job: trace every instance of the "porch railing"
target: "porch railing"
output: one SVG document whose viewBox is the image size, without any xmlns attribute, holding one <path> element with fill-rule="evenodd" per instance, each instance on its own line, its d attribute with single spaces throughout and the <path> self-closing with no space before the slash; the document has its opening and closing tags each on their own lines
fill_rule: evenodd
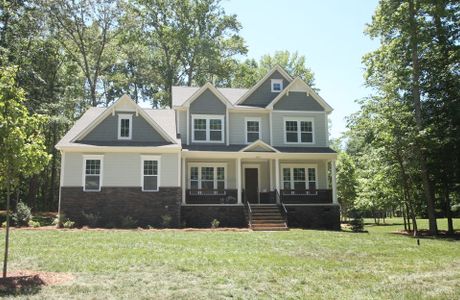
<svg viewBox="0 0 460 300">
<path fill-rule="evenodd" d="M 328 189 L 301 190 L 292 190 L 284 189 L 280 191 L 280 199 L 281 203 L 288 204 L 325 204 L 332 203 L 332 190 Z"/>
<path fill-rule="evenodd" d="M 186 189 L 186 203 L 189 204 L 237 204 L 237 189 L 227 189 L 221 190 L 213 189 L 215 190 L 195 189 Z"/>
</svg>

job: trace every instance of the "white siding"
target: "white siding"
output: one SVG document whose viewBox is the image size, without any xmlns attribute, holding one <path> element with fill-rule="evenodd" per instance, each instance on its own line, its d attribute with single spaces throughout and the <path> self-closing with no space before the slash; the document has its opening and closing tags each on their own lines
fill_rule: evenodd
<svg viewBox="0 0 460 300">
<path fill-rule="evenodd" d="M 141 187 L 141 154 L 127 153 L 105 153 L 103 160 L 103 175 L 102 186 L 111 187 Z M 69 187 L 74 186 L 82 186 L 83 162 L 83 155 L 91 153 L 74 153 L 66 152 L 65 157 L 65 172 L 63 182 L 63 186 Z M 179 186 L 178 179 L 178 154 L 152 154 L 161 156 L 160 185 L 163 187 L 172 187 Z"/>
</svg>

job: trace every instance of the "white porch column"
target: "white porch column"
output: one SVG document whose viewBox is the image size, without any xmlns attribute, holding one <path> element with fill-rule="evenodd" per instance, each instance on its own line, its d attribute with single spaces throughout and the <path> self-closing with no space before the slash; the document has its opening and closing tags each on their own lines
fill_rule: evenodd
<svg viewBox="0 0 460 300">
<path fill-rule="evenodd" d="M 238 204 L 242 204 L 242 192 L 241 173 L 241 158 L 237 158 L 236 163 L 236 170 L 237 174 L 236 178 L 237 182 L 237 202 Z"/>
<path fill-rule="evenodd" d="M 270 181 L 270 191 L 273 191 L 274 190 L 273 173 L 273 160 L 271 159 L 270 158 L 268 162 L 269 164 Z"/>
<path fill-rule="evenodd" d="M 181 170 L 181 177 L 182 195 L 182 204 L 186 204 L 186 169 L 186 165 L 185 158 L 182 158 L 181 165 L 182 165 Z"/>
<path fill-rule="evenodd" d="M 280 193 L 280 179 L 279 160 L 277 157 L 275 160 L 275 186 L 276 190 Z"/>
<path fill-rule="evenodd" d="M 333 203 L 336 204 L 338 203 L 337 197 L 337 193 L 336 176 L 336 161 L 334 160 L 332 161 L 331 162 L 331 168 L 332 186 L 332 191 Z"/>
</svg>

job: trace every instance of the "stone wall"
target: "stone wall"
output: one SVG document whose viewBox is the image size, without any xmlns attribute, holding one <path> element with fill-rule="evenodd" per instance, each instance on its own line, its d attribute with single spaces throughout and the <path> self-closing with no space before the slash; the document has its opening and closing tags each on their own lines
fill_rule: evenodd
<svg viewBox="0 0 460 300">
<path fill-rule="evenodd" d="M 288 227 L 295 227 L 313 229 L 317 229 L 340 230 L 340 205 L 332 205 L 304 206 L 293 206 L 289 205 L 286 206 L 288 213 Z"/>
<path fill-rule="evenodd" d="M 202 206 L 194 206 L 188 205 L 182 207 L 181 215 L 182 221 L 186 227 L 199 227 L 204 228 L 211 227 L 211 222 L 215 219 L 219 220 L 220 223 L 220 227 L 248 227 L 248 223 L 245 216 L 245 209 L 243 205 Z"/>
<path fill-rule="evenodd" d="M 120 227 L 122 218 L 128 216 L 132 218 L 137 222 L 137 226 L 145 226 L 150 225 L 156 227 L 162 227 L 162 217 L 168 215 L 172 218 L 168 227 L 180 227 L 180 221 L 181 189 L 178 187 L 160 187 L 158 192 L 142 192 L 140 187 L 102 187 L 101 192 L 84 192 L 82 187 L 61 187 L 61 210 L 65 216 L 80 225 L 87 225 L 88 221 L 84 214 L 99 214 L 100 218 L 97 226 Z"/>
</svg>

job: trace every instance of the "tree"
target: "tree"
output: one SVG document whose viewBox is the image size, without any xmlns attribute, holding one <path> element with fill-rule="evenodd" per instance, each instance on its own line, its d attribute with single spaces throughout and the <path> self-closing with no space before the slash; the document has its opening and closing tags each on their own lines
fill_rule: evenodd
<svg viewBox="0 0 460 300">
<path fill-rule="evenodd" d="M 356 189 L 358 185 L 356 178 L 356 174 L 355 165 L 350 155 L 343 151 L 340 151 L 338 155 L 337 164 L 337 192 L 338 200 L 341 206 L 342 216 L 348 217 L 348 211 L 353 208 L 355 203 L 356 197 Z"/>
<path fill-rule="evenodd" d="M 12 68 L 6 68 L 2 67 L 0 70 L 0 139 L 2 147 L 0 154 L 0 187 L 6 190 L 6 221 L 7 223 L 5 241 L 5 251 L 3 271 L 3 277 L 6 277 L 7 271 L 8 249 L 9 238 L 10 194 L 13 189 L 17 188 L 20 181 L 19 176 L 28 176 L 40 172 L 48 162 L 50 158 L 46 151 L 42 129 L 45 121 L 44 116 L 34 115 L 30 115 L 27 109 L 23 104 L 25 102 L 24 91 L 16 86 L 15 81 L 15 70 Z"/>
<path fill-rule="evenodd" d="M 249 60 L 249 59 L 239 63 L 233 66 L 233 71 L 230 78 L 219 79 L 220 85 L 224 86 L 226 85 L 239 88 L 249 88 L 256 84 L 261 79 L 272 69 L 277 65 L 281 66 L 284 69 L 293 77 L 299 77 L 307 83 L 310 87 L 314 88 L 315 83 L 314 80 L 314 74 L 307 65 L 305 56 L 301 55 L 297 52 L 291 53 L 286 50 L 282 51 L 276 51 L 273 55 L 267 54 L 262 56 L 257 63 L 254 59 Z"/>
</svg>

